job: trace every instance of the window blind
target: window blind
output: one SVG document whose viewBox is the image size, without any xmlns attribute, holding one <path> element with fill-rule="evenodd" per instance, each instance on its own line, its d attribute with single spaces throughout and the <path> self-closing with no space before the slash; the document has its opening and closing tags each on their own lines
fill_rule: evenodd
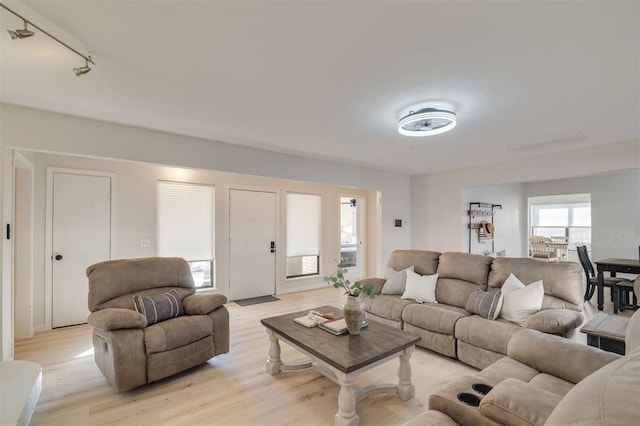
<svg viewBox="0 0 640 426">
<path fill-rule="evenodd" d="M 287 257 L 310 255 L 319 255 L 320 213 L 320 204 L 321 198 L 319 195 L 297 194 L 289 193 L 287 196 Z"/>
<path fill-rule="evenodd" d="M 161 181 L 157 184 L 158 220 L 158 256 L 181 256 L 188 261 L 213 259 L 213 206 L 214 186 L 206 185 Z"/>
</svg>

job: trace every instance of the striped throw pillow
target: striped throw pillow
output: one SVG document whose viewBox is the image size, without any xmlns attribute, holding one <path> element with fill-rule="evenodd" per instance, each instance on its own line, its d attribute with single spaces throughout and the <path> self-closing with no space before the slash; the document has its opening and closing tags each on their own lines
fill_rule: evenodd
<svg viewBox="0 0 640 426">
<path fill-rule="evenodd" d="M 145 316 L 147 320 L 147 325 L 149 325 L 172 318 L 177 317 L 184 314 L 184 310 L 177 290 L 173 289 L 168 292 L 154 296 L 148 296 L 134 295 L 133 300 L 136 311 Z"/>
<path fill-rule="evenodd" d="M 496 289 L 487 291 L 483 291 L 480 289 L 475 289 L 470 295 L 466 303 L 466 310 L 471 313 L 479 315 L 491 320 L 495 320 L 499 316 L 503 301 L 503 296 L 500 289 Z"/>
</svg>

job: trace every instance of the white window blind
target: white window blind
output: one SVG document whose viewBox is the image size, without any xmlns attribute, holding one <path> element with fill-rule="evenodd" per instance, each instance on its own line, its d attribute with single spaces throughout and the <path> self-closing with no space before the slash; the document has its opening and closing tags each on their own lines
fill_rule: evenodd
<svg viewBox="0 0 640 426">
<path fill-rule="evenodd" d="M 319 255 L 320 215 L 320 205 L 321 197 L 318 195 L 296 194 L 289 193 L 287 196 L 287 257 L 315 255 Z"/>
<path fill-rule="evenodd" d="M 160 181 L 157 185 L 158 213 L 158 255 L 182 257 L 189 261 L 213 259 L 213 204 L 214 186 L 205 185 Z"/>
</svg>

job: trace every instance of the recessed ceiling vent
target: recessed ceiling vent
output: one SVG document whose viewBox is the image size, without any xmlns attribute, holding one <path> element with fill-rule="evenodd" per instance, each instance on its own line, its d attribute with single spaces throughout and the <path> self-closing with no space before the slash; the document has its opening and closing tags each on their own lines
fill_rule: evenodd
<svg viewBox="0 0 640 426">
<path fill-rule="evenodd" d="M 522 152 L 553 152 L 566 150 L 578 147 L 584 143 L 587 139 L 585 135 L 580 132 L 574 134 L 562 136 L 555 138 L 515 145 L 509 145 L 508 148 L 515 151 Z"/>
<path fill-rule="evenodd" d="M 398 122 L 398 132 L 403 135 L 416 137 L 429 136 L 443 133 L 453 129 L 456 125 L 456 116 L 453 112 L 431 108 L 426 108 L 416 111 L 412 111 Z"/>
</svg>

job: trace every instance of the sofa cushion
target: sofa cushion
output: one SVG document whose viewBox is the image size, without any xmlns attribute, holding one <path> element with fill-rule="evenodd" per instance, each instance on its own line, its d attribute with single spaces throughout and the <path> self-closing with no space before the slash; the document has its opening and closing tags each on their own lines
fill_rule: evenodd
<svg viewBox="0 0 640 426">
<path fill-rule="evenodd" d="M 457 321 L 464 317 L 470 315 L 466 310 L 447 305 L 426 303 L 424 304 L 414 304 L 406 306 L 402 314 L 402 318 L 405 323 L 411 324 L 422 329 L 442 334 L 453 335 Z"/>
<path fill-rule="evenodd" d="M 482 370 L 476 376 L 477 380 L 488 385 L 493 386 L 508 378 L 514 378 L 526 382 L 533 380 L 539 373 L 538 371 L 525 364 L 508 357 L 503 357 Z"/>
<path fill-rule="evenodd" d="M 385 276 L 386 280 L 381 290 L 381 294 L 394 295 L 401 295 L 405 290 L 405 286 L 407 277 L 407 273 L 410 271 L 413 273 L 414 267 L 413 265 L 409 267 L 398 271 L 388 266 L 387 266 L 385 270 Z"/>
<path fill-rule="evenodd" d="M 405 307 L 405 306 L 417 303 L 413 300 L 403 300 L 397 295 L 379 295 L 374 298 L 366 298 L 364 299 L 366 311 L 383 318 L 395 321 L 402 321 L 402 313 Z"/>
<path fill-rule="evenodd" d="M 476 314 L 491 320 L 495 320 L 500 313 L 503 302 L 503 296 L 501 291 L 497 289 L 486 291 L 476 288 L 470 295 L 464 308 L 472 314 Z"/>
<path fill-rule="evenodd" d="M 532 329 L 551 334 L 564 335 L 578 327 L 581 323 L 583 318 L 581 313 L 570 309 L 545 309 L 534 314 L 524 321 L 522 327 Z"/>
<path fill-rule="evenodd" d="M 438 275 L 436 274 L 422 276 L 412 271 L 408 270 L 407 273 L 407 281 L 405 290 L 401 297 L 403 299 L 412 299 L 421 303 L 425 302 L 434 303 L 438 303 L 435 296 L 435 291 Z"/>
<path fill-rule="evenodd" d="M 150 326 L 144 329 L 144 334 L 145 348 L 147 355 L 170 350 L 189 344 L 211 335 L 213 331 L 213 324 L 210 316 L 206 315 L 195 315 L 193 316 L 183 316 L 167 320 Z"/>
<path fill-rule="evenodd" d="M 573 387 L 556 407 L 547 420 L 548 426 L 573 424 L 596 425 L 628 425 L 637 424 L 640 417 L 640 406 L 638 402 L 638 389 L 640 389 L 640 351 L 635 351 L 607 365 L 590 375 Z"/>
<path fill-rule="evenodd" d="M 447 252 L 440 256 L 437 272 L 439 276 L 438 282 L 436 288 L 436 298 L 438 302 L 462 308 L 465 307 L 468 297 L 475 288 L 479 288 L 485 290 L 487 286 L 488 275 L 492 258 L 485 256 L 473 254 L 452 252 Z"/>
<path fill-rule="evenodd" d="M 173 289 L 168 292 L 156 296 L 134 295 L 133 300 L 136 311 L 145 316 L 148 325 L 154 324 L 158 322 L 184 315 L 184 310 L 181 299 L 176 289 Z"/>
<path fill-rule="evenodd" d="M 501 257 L 493 260 L 489 274 L 488 285 L 493 288 L 500 288 L 508 277 L 512 273 L 522 281 L 526 283 L 542 280 L 545 294 L 542 305 L 542 309 L 563 308 L 582 311 L 584 290 L 583 289 L 584 272 L 580 265 L 574 262 L 548 262 L 527 258 L 507 258 Z"/>
<path fill-rule="evenodd" d="M 561 399 L 560 395 L 537 388 L 531 384 L 510 377 L 496 385 L 480 402 L 479 412 L 500 424 L 511 425 L 527 425 L 542 426 Z"/>
<path fill-rule="evenodd" d="M 89 293 L 88 300 L 89 310 L 93 312 L 99 309 L 112 307 L 133 309 L 131 294 L 140 294 L 144 290 L 164 288 L 164 292 L 169 288 L 180 287 L 181 298 L 188 294 L 195 294 L 195 288 L 189 264 L 182 258 L 153 257 L 149 258 L 126 259 L 106 261 L 89 266 L 86 272 L 89 279 Z M 124 296 L 124 300 L 119 299 Z"/>
<path fill-rule="evenodd" d="M 572 383 L 578 383 L 593 372 L 613 361 L 619 359 L 619 355 L 586 345 L 564 338 L 539 332 L 534 330 L 522 329 L 513 336 L 508 346 L 508 354 L 511 358 L 528 365 L 540 372 L 546 373 L 563 379 Z"/>
<path fill-rule="evenodd" d="M 430 275 L 435 274 L 437 270 L 440 253 L 431 251 L 419 250 L 394 250 L 391 254 L 387 265 L 397 271 L 413 266 L 415 272 L 421 275 Z"/>
<path fill-rule="evenodd" d="M 545 373 L 540 373 L 530 380 L 529 384 L 530 383 L 537 388 L 563 396 L 567 394 L 574 386 L 574 384 L 558 377 Z"/>
<path fill-rule="evenodd" d="M 514 334 L 523 328 L 513 323 L 500 319 L 494 321 L 475 315 L 463 318 L 461 318 L 456 325 L 455 332 L 455 337 L 469 344 L 503 354 L 507 354 L 507 350 L 509 342 Z"/>
<path fill-rule="evenodd" d="M 500 313 L 500 317 L 506 320 L 519 324 L 521 324 L 531 316 L 539 311 L 542 305 L 544 294 L 543 282 L 540 280 L 527 285 L 521 282 L 514 274 L 510 274 L 502 287 L 502 293 L 504 297 L 502 308 Z"/>
</svg>

